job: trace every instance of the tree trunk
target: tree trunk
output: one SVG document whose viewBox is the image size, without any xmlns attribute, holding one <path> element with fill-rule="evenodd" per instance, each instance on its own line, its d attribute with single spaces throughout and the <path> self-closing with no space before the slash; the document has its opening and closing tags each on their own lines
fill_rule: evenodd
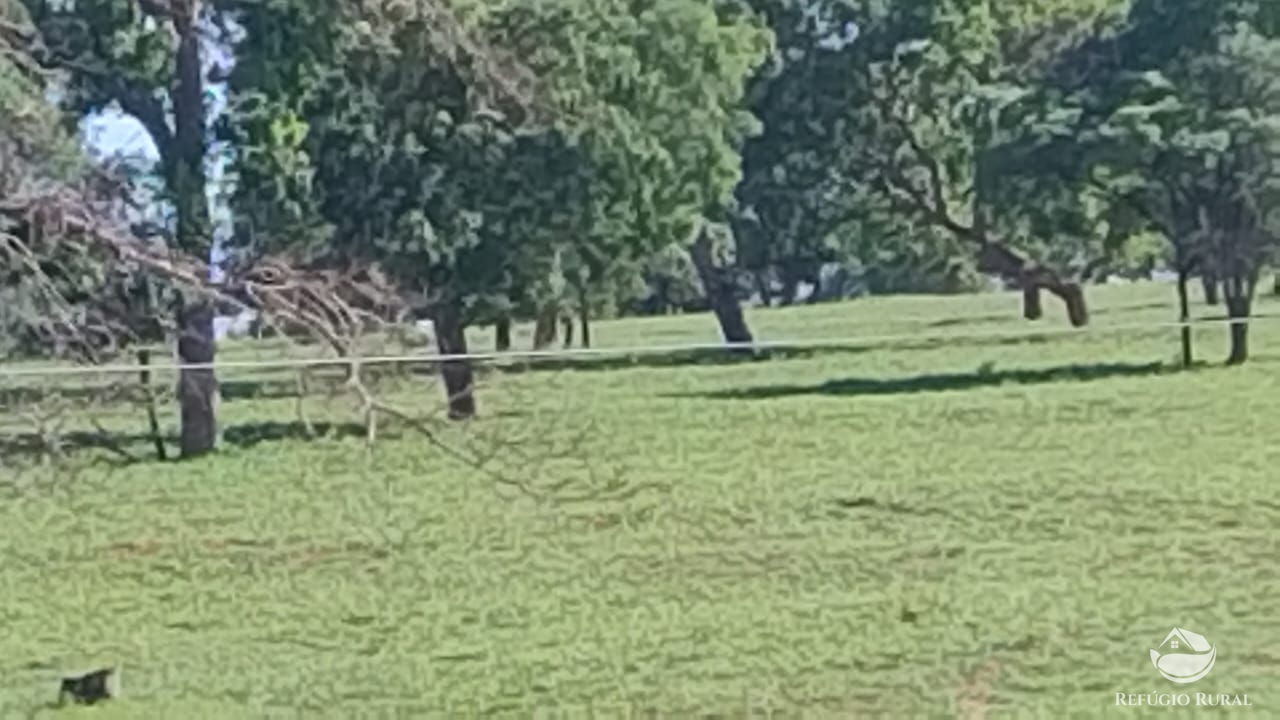
<svg viewBox="0 0 1280 720">
<path fill-rule="evenodd" d="M 1064 301 L 1068 314 L 1068 318 L 1073 327 L 1082 327 L 1088 324 L 1088 311 L 1083 288 L 1079 283 L 1069 281 L 1065 282 L 1058 280 L 1055 276 L 1050 284 L 1045 285 L 1046 289 Z"/>
<path fill-rule="evenodd" d="M 469 359 L 448 359 L 441 363 L 441 372 L 445 388 L 450 419 L 459 420 L 475 417 L 476 411 L 473 370 Z M 465 334 L 465 327 L 461 321 L 460 310 L 454 302 L 444 302 L 438 306 L 433 319 L 438 351 L 445 356 L 466 355 L 468 351 Z"/>
<path fill-rule="evenodd" d="M 1219 282 L 1215 274 L 1207 270 L 1201 272 L 1201 279 L 1203 290 L 1205 303 L 1211 306 L 1216 306 L 1220 304 Z"/>
<path fill-rule="evenodd" d="M 1230 353 L 1227 361 L 1228 365 L 1240 365 L 1248 360 L 1248 325 L 1245 319 L 1249 317 L 1251 304 L 1247 295 L 1236 296 L 1230 294 L 1226 299 L 1229 318 L 1233 321 L 1230 327 Z"/>
<path fill-rule="evenodd" d="M 782 294 L 780 305 L 785 307 L 793 304 L 797 295 L 798 287 L 798 278 L 784 266 L 781 270 Z"/>
<path fill-rule="evenodd" d="M 147 349 L 137 350 L 136 356 L 140 367 L 139 379 L 146 408 L 149 432 L 159 461 L 167 460 L 166 448 L 159 424 L 150 368 L 151 351 Z"/>
<path fill-rule="evenodd" d="M 1028 284 L 1022 288 L 1023 298 L 1024 318 L 1028 320 L 1039 320 L 1043 315 L 1043 308 L 1039 285 Z"/>
<path fill-rule="evenodd" d="M 533 350 L 543 350 L 555 342 L 557 335 L 557 323 L 558 317 L 557 306 L 553 303 L 549 303 L 541 308 L 535 322 L 533 345 Z"/>
<path fill-rule="evenodd" d="M 1274 296 L 1280 297 L 1280 268 L 1278 268 L 1273 276 L 1273 288 L 1272 292 Z"/>
<path fill-rule="evenodd" d="M 749 344 L 754 341 L 746 321 L 727 270 L 716 265 L 712 258 L 711 239 L 703 229 L 690 249 L 691 258 L 703 284 L 707 299 L 720 325 L 724 342 L 731 344 Z M 743 348 L 747 352 L 751 352 L 750 348 Z"/>
<path fill-rule="evenodd" d="M 581 335 L 581 347 L 586 348 L 591 348 L 590 309 L 587 296 L 587 292 L 585 287 L 579 287 L 579 315 Z"/>
<path fill-rule="evenodd" d="M 1178 273 L 1178 291 L 1180 310 L 1180 318 L 1182 323 L 1188 323 L 1190 319 L 1190 308 L 1188 286 L 1188 273 L 1184 267 Z M 1184 367 L 1190 367 L 1193 362 L 1192 331 L 1190 325 L 1184 324 L 1181 329 L 1182 362 Z"/>
<path fill-rule="evenodd" d="M 999 275 L 1004 278 L 1014 280 L 1023 290 L 1024 316 L 1030 320 L 1039 319 L 1044 314 L 1038 291 L 1046 290 L 1063 300 L 1067 310 L 1069 320 L 1074 327 L 1084 327 L 1088 321 L 1088 311 L 1083 290 L 1079 283 L 1062 279 L 1057 273 L 1024 259 L 1001 243 L 989 242 L 983 245 L 978 255 L 977 269 L 983 273 Z"/>
<path fill-rule="evenodd" d="M 564 315 L 561 319 L 564 337 L 563 348 L 568 349 L 572 347 L 574 338 L 574 323 L 571 315 Z"/>
<path fill-rule="evenodd" d="M 810 294 L 806 297 L 805 302 L 806 305 L 816 305 L 821 301 L 823 289 L 820 276 L 812 278 L 812 286 Z"/>
<path fill-rule="evenodd" d="M 659 278 L 655 284 L 654 292 L 656 315 L 666 315 L 673 314 L 671 310 L 672 304 L 670 297 L 671 296 L 670 281 L 664 278 Z"/>
<path fill-rule="evenodd" d="M 1230 350 L 1227 365 L 1240 365 L 1247 361 L 1249 352 L 1248 343 L 1248 319 L 1251 312 L 1252 296 L 1256 287 L 1257 273 L 1241 271 L 1220 280 L 1225 296 L 1228 317 L 1231 321 L 1230 328 Z"/>
<path fill-rule="evenodd" d="M 212 225 L 207 196 L 204 163 L 206 154 L 204 90 L 197 22 L 200 10 L 200 0 L 173 2 L 173 25 L 179 40 L 176 58 L 176 85 L 174 95 L 174 137 L 166 162 L 170 190 L 174 193 L 177 219 L 176 240 L 180 249 L 208 261 L 212 242 Z M 215 397 L 218 388 L 213 368 L 181 370 L 178 389 L 181 423 L 181 453 L 183 457 L 194 457 L 213 450 L 216 444 L 217 432 Z M 206 300 L 184 300 L 177 319 L 179 356 L 182 363 L 212 364 L 215 356 L 214 309 Z"/>
<path fill-rule="evenodd" d="M 505 352 L 509 350 L 511 346 L 511 319 L 505 316 L 498 319 L 495 325 L 495 350 L 498 352 Z"/>
<path fill-rule="evenodd" d="M 771 308 L 773 299 L 767 270 L 758 270 L 753 273 L 756 286 L 763 306 Z"/>
<path fill-rule="evenodd" d="M 193 458 L 209 452 L 215 448 L 217 439 L 216 408 L 217 381 L 213 368 L 183 368 L 179 374 L 177 391 L 180 407 L 180 453 L 183 458 Z M 181 364 L 211 364 L 214 360 L 214 315 L 212 305 L 202 299 L 183 305 L 178 314 L 178 356 Z"/>
</svg>

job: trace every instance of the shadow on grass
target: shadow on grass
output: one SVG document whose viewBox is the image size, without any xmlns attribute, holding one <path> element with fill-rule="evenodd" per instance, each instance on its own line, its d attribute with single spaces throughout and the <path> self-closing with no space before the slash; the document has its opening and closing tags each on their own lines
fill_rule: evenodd
<svg viewBox="0 0 1280 720">
<path fill-rule="evenodd" d="M 296 376 L 291 375 L 287 378 L 269 379 L 240 379 L 219 381 L 220 399 L 225 402 L 256 400 L 271 400 L 294 399 L 301 394 Z M 322 367 L 307 372 L 307 396 L 335 395 L 350 391 L 343 388 L 348 376 L 342 368 Z M 364 385 L 372 389 L 387 381 L 402 380 L 407 373 L 388 366 L 371 366 L 362 370 L 361 379 Z"/>
<path fill-rule="evenodd" d="M 0 457 L 7 461 L 30 463 L 49 458 L 78 461 L 103 462 L 117 467 L 161 462 L 156 453 L 153 435 L 141 433 L 109 433 L 76 431 L 58 436 L 56 450 L 39 433 L 0 433 Z M 300 421 L 247 423 L 226 427 L 222 434 L 222 442 L 230 447 L 251 448 L 265 443 L 292 440 L 308 440 L 321 441 L 327 439 L 364 438 L 366 431 L 362 424 L 353 422 L 345 423 L 313 422 L 310 433 Z M 178 461 L 179 437 L 166 434 L 163 438 L 166 448 L 166 462 Z M 379 427 L 379 438 L 395 438 L 400 436 L 394 429 Z"/>
<path fill-rule="evenodd" d="M 853 337 L 848 345 L 821 345 L 822 339 L 814 339 L 815 346 L 805 346 L 802 340 L 795 347 L 782 344 L 768 345 L 766 340 L 753 352 L 748 350 L 713 347 L 677 351 L 628 354 L 623 353 L 579 356 L 574 357 L 504 358 L 476 362 L 476 372 L 522 373 L 548 371 L 611 371 L 639 368 L 665 368 L 731 366 L 755 362 L 801 360 L 822 357 L 862 354 L 887 351 L 929 351 L 954 347 L 986 347 L 1050 343 L 1063 337 L 1061 332 L 1047 330 L 1019 335 L 967 337 L 924 337 L 917 339 L 904 337 L 888 341 L 871 337 L 862 345 Z M 417 363 L 415 375 L 433 372 L 429 363 Z"/>
<path fill-rule="evenodd" d="M 327 422 L 315 422 L 311 424 L 311 432 L 300 420 L 291 422 L 271 422 L 247 423 L 229 427 L 224 430 L 222 438 L 226 444 L 243 448 L 250 448 L 268 442 L 275 442 L 291 440 L 306 440 L 364 438 L 367 430 L 363 424 L 352 422 L 331 423 Z M 392 437 L 384 431 L 379 429 L 379 437 Z"/>
<path fill-rule="evenodd" d="M 930 351 L 958 347 L 991 347 L 1050 343 L 1062 338 L 1062 333 L 1051 331 L 1033 332 L 1021 335 L 965 337 L 927 336 L 916 339 L 903 337 L 890 342 L 869 338 L 866 345 L 853 344 L 820 346 L 762 345 L 754 350 L 711 346 L 667 352 L 629 353 L 602 348 L 600 354 L 530 357 L 521 357 L 517 353 L 472 361 L 473 370 L 478 376 L 548 372 L 607 372 L 631 369 L 664 369 L 706 367 L 724 367 L 768 361 L 787 361 L 888 351 Z M 298 396 L 296 379 L 229 380 L 219 384 L 223 401 L 292 399 Z M 369 388 L 408 377 L 421 378 L 438 375 L 439 362 L 428 358 L 365 367 L 360 376 Z M 340 369 L 324 368 L 308 372 L 310 392 L 339 392 L 345 378 Z M 1007 320 L 1007 315 L 999 315 L 1000 320 Z"/>
<path fill-rule="evenodd" d="M 1012 317 L 1017 317 L 1016 313 L 1004 312 L 981 315 L 963 316 L 940 319 L 929 323 L 928 327 L 935 328 L 990 324 L 999 323 L 1008 323 Z M 1162 309 L 1169 310 L 1171 320 L 1176 309 L 1171 303 L 1150 302 L 1139 304 L 1110 307 L 1090 308 L 1090 316 L 1111 315 L 1149 310 Z"/>
<path fill-rule="evenodd" d="M 865 353 L 876 349 L 872 347 L 837 347 L 813 348 L 761 347 L 754 351 L 736 348 L 708 347 L 681 351 L 627 354 L 623 353 L 558 357 L 521 358 L 517 356 L 484 363 L 480 367 L 492 372 L 509 373 L 571 371 L 611 371 L 640 368 L 665 368 L 729 366 L 771 360 L 805 359 L 821 355 Z"/>
<path fill-rule="evenodd" d="M 1157 362 L 1144 364 L 1105 364 L 1060 366 L 1041 369 L 997 370 L 985 367 L 969 373 L 941 373 L 889 379 L 863 378 L 846 378 L 813 385 L 770 385 L 710 392 L 669 394 L 664 397 L 747 400 L 764 400 L 796 396 L 817 395 L 838 396 L 885 395 L 964 390 L 1008 384 L 1039 384 L 1071 380 L 1092 381 L 1126 377 L 1150 376 L 1183 371 L 1178 367 Z"/>
<path fill-rule="evenodd" d="M 0 410 L 13 410 L 55 399 L 77 402 L 119 402 L 133 399 L 141 395 L 141 388 L 136 385 L 121 384 L 111 385 L 97 384 L 69 385 L 60 383 L 56 384 L 0 387 Z"/>
<path fill-rule="evenodd" d="M 295 398 L 299 394 L 295 379 L 287 380 L 236 380 L 219 382 L 218 388 L 221 400 L 225 402 L 247 400 L 270 400 Z"/>
<path fill-rule="evenodd" d="M 17 433 L 0 433 L 0 458 L 17 461 L 38 461 L 47 457 L 75 458 L 90 455 L 100 455 L 102 459 L 114 465 L 129 465 L 157 461 L 153 435 L 143 433 L 112 433 L 76 431 L 61 434 L 57 437 L 56 448 L 51 446 L 49 439 L 38 433 L 29 432 Z M 165 436 L 164 440 L 171 455 L 178 440 L 177 436 Z"/>
</svg>

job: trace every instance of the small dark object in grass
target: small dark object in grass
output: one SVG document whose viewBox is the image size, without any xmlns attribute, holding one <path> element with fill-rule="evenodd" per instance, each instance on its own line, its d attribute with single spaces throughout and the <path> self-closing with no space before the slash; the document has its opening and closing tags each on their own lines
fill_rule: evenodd
<svg viewBox="0 0 1280 720">
<path fill-rule="evenodd" d="M 867 497 L 859 497 L 850 499 L 843 498 L 834 500 L 836 504 L 845 508 L 868 507 L 873 507 L 879 505 L 875 499 Z"/>
<path fill-rule="evenodd" d="M 67 696 L 71 697 L 73 701 L 79 704 L 91 705 L 100 701 L 113 698 L 117 693 L 113 679 L 115 668 L 104 668 L 80 676 L 64 677 L 61 682 L 58 701 L 60 705 L 64 703 Z"/>
</svg>

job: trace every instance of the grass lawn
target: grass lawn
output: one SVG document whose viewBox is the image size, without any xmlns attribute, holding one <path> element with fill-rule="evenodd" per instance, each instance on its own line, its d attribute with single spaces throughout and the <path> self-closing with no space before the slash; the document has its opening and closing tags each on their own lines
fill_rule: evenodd
<svg viewBox="0 0 1280 720">
<path fill-rule="evenodd" d="M 782 340 L 916 335 L 910 341 L 796 353 L 761 362 L 671 364 L 585 360 L 576 368 L 485 375 L 476 427 L 446 431 L 443 443 L 491 460 L 503 478 L 527 482 L 535 497 L 453 459 L 418 435 L 389 427 L 371 452 L 354 434 L 309 441 L 295 437 L 293 399 L 233 392 L 221 408 L 229 440 L 216 457 L 183 463 L 91 464 L 88 452 L 72 455 L 72 467 L 21 470 L 20 491 L 0 499 L 0 717 L 156 718 L 565 716 L 998 717 L 1211 717 L 1222 708 L 1115 708 L 1116 693 L 1248 694 L 1242 717 L 1280 717 L 1280 319 L 1255 322 L 1251 363 L 1223 369 L 1227 331 L 1221 325 L 1195 331 L 1202 369 L 1178 371 L 1176 329 L 1120 330 L 1124 325 L 1175 320 L 1171 286 L 1141 285 L 1090 289 L 1094 312 L 1089 330 L 1069 333 L 1060 303 L 1046 301 L 1046 319 L 1027 324 L 1014 294 L 942 298 L 899 297 L 749 313 L 758 338 Z M 709 315 L 599 322 L 599 347 L 714 341 L 718 333 Z M 1219 649 L 1213 672 L 1193 685 L 1176 685 L 1159 676 L 1148 655 L 1175 626 L 1202 634 Z M 61 673 L 116 663 L 123 665 L 123 698 L 85 711 L 49 709 Z M 440 391 L 427 376 L 385 381 L 382 393 L 402 408 L 436 403 Z M 358 421 L 350 400 L 337 398 L 309 403 L 316 421 Z M 223 374 L 232 388 L 265 387 L 261 371 Z M 104 421 L 138 433 L 142 419 L 124 411 Z M 1256 312 L 1280 316 L 1280 301 L 1265 299 Z M 1045 336 L 1015 339 L 993 334 L 1040 331 Z M 10 430 L 24 408 L 10 404 Z"/>
</svg>

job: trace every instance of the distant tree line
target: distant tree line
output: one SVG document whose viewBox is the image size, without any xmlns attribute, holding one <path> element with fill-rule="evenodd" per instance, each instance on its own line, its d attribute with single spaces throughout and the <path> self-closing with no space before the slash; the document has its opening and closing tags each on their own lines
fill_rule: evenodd
<svg viewBox="0 0 1280 720">
<path fill-rule="evenodd" d="M 6 51 L 0 55 L 0 101 L 18 98 L 56 122 L 4 128 L 11 141 L 53 144 L 48 127 L 73 128 L 86 117 L 113 107 L 137 119 L 160 151 L 154 169 L 168 211 L 161 231 L 173 248 L 207 258 L 214 240 L 212 205 L 230 211 L 229 263 L 276 255 L 311 267 L 375 261 L 412 302 L 411 317 L 432 320 L 441 353 L 465 353 L 467 326 L 491 325 L 498 349 L 509 348 L 513 321 L 534 321 L 536 346 L 567 338 L 589 345 L 592 319 L 624 314 L 711 311 L 729 343 L 753 340 L 741 304 L 816 302 L 870 293 L 974 291 L 994 276 L 1022 292 L 1024 317 L 1040 318 L 1042 292 L 1058 297 L 1076 327 L 1088 323 L 1086 286 L 1111 275 L 1141 277 L 1160 267 L 1178 273 L 1182 297 L 1193 278 L 1234 318 L 1248 318 L 1263 268 L 1280 258 L 1275 214 L 1280 125 L 1280 5 L 1240 0 L 1044 0 L 1030 4 L 996 0 L 544 0 L 0 0 Z M 194 298 L 171 302 L 184 361 L 214 360 L 212 308 Z M 214 428 L 212 372 L 183 380 L 184 426 Z M 456 418 L 473 414 L 470 367 L 449 365 L 444 375 Z M 215 147 L 230 161 L 232 183 L 214 199 L 207 168 Z M 1242 321 L 1230 330 L 1229 360 L 1248 358 L 1248 325 Z M 184 451 L 196 455 L 213 447 L 214 432 L 184 432 Z M 225 87 L 227 111 L 211 115 L 208 90 Z M 21 302 L 21 282 L 0 288 L 11 305 Z M 147 286 L 148 298 L 168 292 L 159 280 Z"/>
</svg>

